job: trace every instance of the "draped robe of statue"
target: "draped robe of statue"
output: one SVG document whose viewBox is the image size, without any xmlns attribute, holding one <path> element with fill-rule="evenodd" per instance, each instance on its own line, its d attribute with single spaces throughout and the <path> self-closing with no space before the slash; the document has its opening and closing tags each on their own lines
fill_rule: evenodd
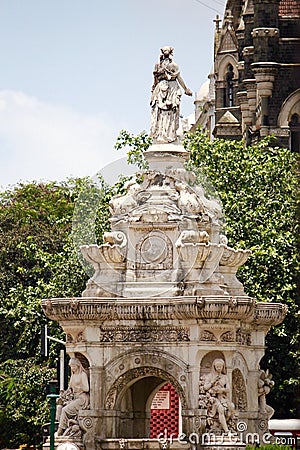
<svg viewBox="0 0 300 450">
<path fill-rule="evenodd" d="M 186 86 L 180 74 L 179 67 L 172 59 L 173 47 L 163 47 L 161 50 L 160 62 L 155 65 L 154 70 L 154 82 L 152 90 L 151 102 L 150 103 L 152 110 L 150 131 L 150 135 L 153 139 L 155 143 L 172 143 L 177 141 L 177 131 L 179 127 L 179 116 L 181 96 L 182 94 L 180 86 L 183 88 L 186 95 L 192 95 L 192 93 Z"/>
<path fill-rule="evenodd" d="M 76 358 L 71 358 L 69 364 L 72 374 L 70 380 L 68 389 L 61 394 L 61 408 L 59 408 L 59 413 L 57 418 L 59 421 L 59 426 L 57 432 L 57 436 L 72 434 L 72 425 L 74 428 L 74 425 L 79 429 L 77 417 L 80 410 L 89 408 L 89 383 L 87 375 L 79 360 Z"/>
<path fill-rule="evenodd" d="M 214 422 L 221 426 L 221 429 L 227 434 L 229 430 L 230 420 L 234 414 L 235 405 L 229 401 L 229 395 L 230 387 L 228 378 L 225 372 L 225 362 L 221 359 L 215 359 L 212 365 L 211 372 L 205 376 L 203 378 L 200 382 L 200 398 L 204 399 L 205 407 L 208 412 L 208 427 L 213 430 L 215 425 Z"/>
</svg>

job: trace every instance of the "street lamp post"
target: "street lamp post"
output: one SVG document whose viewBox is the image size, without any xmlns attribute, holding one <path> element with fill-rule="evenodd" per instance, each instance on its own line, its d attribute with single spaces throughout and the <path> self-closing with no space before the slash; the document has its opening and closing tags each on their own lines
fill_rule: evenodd
<svg viewBox="0 0 300 450">
<path fill-rule="evenodd" d="M 50 450 L 54 450 L 55 438 L 54 433 L 55 435 L 55 426 L 56 406 L 56 400 L 60 396 L 56 394 L 57 385 L 56 381 L 54 382 L 50 382 L 49 385 L 49 393 L 47 396 L 48 399 L 50 399 Z"/>
</svg>

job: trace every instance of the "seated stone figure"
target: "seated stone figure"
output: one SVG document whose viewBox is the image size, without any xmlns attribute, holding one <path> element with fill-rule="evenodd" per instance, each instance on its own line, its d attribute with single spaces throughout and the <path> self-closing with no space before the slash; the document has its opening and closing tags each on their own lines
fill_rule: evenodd
<svg viewBox="0 0 300 450">
<path fill-rule="evenodd" d="M 229 401 L 229 383 L 227 375 L 225 373 L 225 362 L 221 359 L 215 359 L 212 365 L 211 372 L 205 376 L 201 377 L 200 382 L 200 388 L 199 407 L 207 409 L 207 429 L 210 431 L 215 431 L 221 428 L 222 432 L 228 433 L 230 429 L 234 429 L 233 422 L 235 413 L 234 408 L 234 404 Z"/>
<path fill-rule="evenodd" d="M 71 371 L 71 376 L 68 389 L 62 393 L 58 402 L 58 410 L 57 419 L 59 422 L 59 426 L 57 432 L 57 436 L 65 436 L 74 435 L 74 429 L 80 432 L 77 420 L 79 410 L 86 409 L 89 407 L 89 383 L 87 375 L 80 361 L 76 358 L 71 358 L 69 364 Z"/>
</svg>

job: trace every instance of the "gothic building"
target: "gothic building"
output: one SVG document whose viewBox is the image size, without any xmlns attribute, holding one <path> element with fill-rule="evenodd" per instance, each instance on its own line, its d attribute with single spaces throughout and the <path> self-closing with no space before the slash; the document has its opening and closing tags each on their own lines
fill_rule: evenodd
<svg viewBox="0 0 300 450">
<path fill-rule="evenodd" d="M 275 135 L 279 145 L 287 147 L 296 152 L 300 152 L 300 0 L 227 0 L 226 11 L 222 26 L 217 18 L 216 23 L 214 61 L 215 83 L 215 121 L 214 136 L 219 138 L 232 139 L 245 139 L 248 144 L 262 137 L 269 135 Z"/>
</svg>

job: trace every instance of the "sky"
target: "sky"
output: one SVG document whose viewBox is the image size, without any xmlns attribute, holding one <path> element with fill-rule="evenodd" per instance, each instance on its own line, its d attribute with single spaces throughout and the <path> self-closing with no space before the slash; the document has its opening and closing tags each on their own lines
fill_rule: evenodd
<svg viewBox="0 0 300 450">
<path fill-rule="evenodd" d="M 213 49 L 214 19 L 216 14 L 223 15 L 226 0 L 0 0 L 0 190 L 20 182 L 62 180 L 72 177 L 92 176 L 100 170 L 118 171 L 118 166 L 111 162 L 124 158 L 125 151 L 115 151 L 113 147 L 121 128 L 135 134 L 149 129 L 150 117 L 149 104 L 154 64 L 158 61 L 161 47 L 167 45 L 174 47 L 174 59 L 179 66 L 185 83 L 195 94 L 206 80 L 213 63 Z M 194 110 L 193 97 L 182 96 L 181 114 L 187 116 Z"/>
</svg>

